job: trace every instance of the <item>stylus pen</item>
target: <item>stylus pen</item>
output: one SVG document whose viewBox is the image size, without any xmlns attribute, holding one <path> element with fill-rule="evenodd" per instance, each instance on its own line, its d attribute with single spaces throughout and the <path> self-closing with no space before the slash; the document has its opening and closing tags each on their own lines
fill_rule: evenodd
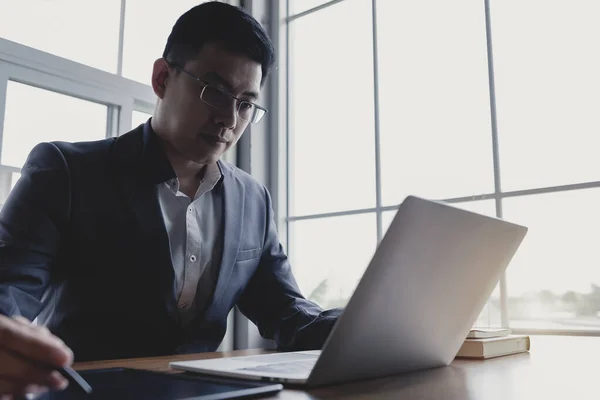
<svg viewBox="0 0 600 400">
<path fill-rule="evenodd" d="M 70 385 L 75 385 L 82 391 L 87 394 L 89 394 L 92 392 L 92 388 L 75 370 L 68 366 L 64 366 L 57 369 L 69 382 Z"/>
</svg>

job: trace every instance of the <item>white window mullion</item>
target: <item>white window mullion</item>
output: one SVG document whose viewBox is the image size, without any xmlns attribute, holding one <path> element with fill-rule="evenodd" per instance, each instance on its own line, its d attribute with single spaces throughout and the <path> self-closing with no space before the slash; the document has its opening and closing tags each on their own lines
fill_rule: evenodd
<svg viewBox="0 0 600 400">
<path fill-rule="evenodd" d="M 134 100 L 129 98 L 129 101 L 124 102 L 121 106 L 119 112 L 118 135 L 121 135 L 131 130 L 132 126 L 132 115 L 134 108 Z"/>
<path fill-rule="evenodd" d="M 373 69 L 374 101 L 374 121 L 375 125 L 374 129 L 375 151 L 375 167 L 376 209 L 377 243 L 380 243 L 383 237 L 383 228 L 381 207 L 382 207 L 381 159 L 380 144 L 379 91 L 378 59 L 377 26 L 377 13 L 376 0 L 372 0 L 372 14 L 373 44 Z"/>
<path fill-rule="evenodd" d="M 107 123 L 106 125 L 107 129 L 106 136 L 107 138 L 114 137 L 118 136 L 119 132 L 120 107 L 115 106 L 113 105 L 108 107 L 107 114 Z"/>
<path fill-rule="evenodd" d="M 108 105 L 112 104 L 119 105 L 124 97 L 124 95 L 116 91 L 107 90 L 92 86 L 87 85 L 83 82 L 57 76 L 50 73 L 45 73 L 23 66 L 6 63 L 0 60 L 0 65 L 4 65 L 5 72 L 9 80 L 29 85 L 85 100 Z"/>
<path fill-rule="evenodd" d="M 5 69 L 0 63 L 0 156 L 2 153 L 2 143 L 4 122 L 7 88 L 8 76 Z M 1 158 L 0 161 L 0 209 L 1 209 L 7 198 L 11 188 L 12 176 L 12 170 L 1 165 Z"/>
<path fill-rule="evenodd" d="M 499 148 L 496 106 L 496 97 L 493 50 L 492 43 L 492 33 L 490 13 L 489 0 L 484 0 L 485 12 L 485 20 L 486 38 L 488 67 L 491 127 L 492 141 L 492 149 L 493 163 L 496 210 L 496 215 L 499 219 L 503 217 L 502 202 L 500 195 L 502 192 L 501 184 Z M 508 304 L 508 299 L 506 277 L 506 273 L 502 273 L 499 284 L 500 292 L 500 299 L 501 327 L 509 327 Z"/>
<path fill-rule="evenodd" d="M 9 65 L 20 71 L 28 70 L 32 80 L 37 80 L 37 76 L 43 75 L 61 78 L 66 82 L 76 83 L 85 88 L 83 92 L 92 94 L 98 91 L 106 93 L 114 93 L 125 95 L 151 103 L 155 101 L 155 96 L 150 86 L 137 82 L 66 59 L 7 40 L 0 38 L 0 62 L 5 61 Z M 89 100 L 115 104 L 115 100 L 100 100 L 88 95 L 83 97 Z M 63 93 L 73 95 L 72 93 L 66 93 L 62 82 L 59 87 L 47 88 Z M 82 97 L 80 93 L 77 97 Z"/>
<path fill-rule="evenodd" d="M 123 71 L 124 44 L 125 19 L 126 4 L 126 0 L 121 0 L 120 16 L 119 33 L 118 58 L 117 56 L 117 75 L 122 77 Z"/>
<path fill-rule="evenodd" d="M 8 73 L 5 65 L 0 62 L 0 155 L 2 151 L 4 121 L 5 111 L 7 91 Z M 0 164 L 1 166 L 1 159 Z"/>
</svg>

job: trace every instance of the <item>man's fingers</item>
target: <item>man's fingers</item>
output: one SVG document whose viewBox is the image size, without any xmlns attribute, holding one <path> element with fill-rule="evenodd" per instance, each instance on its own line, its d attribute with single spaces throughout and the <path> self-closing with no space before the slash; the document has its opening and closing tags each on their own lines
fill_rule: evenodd
<svg viewBox="0 0 600 400">
<path fill-rule="evenodd" d="M 68 382 L 58 371 L 47 368 L 23 357 L 6 351 L 0 351 L 0 380 L 12 382 L 20 382 L 23 386 L 31 384 L 46 386 L 57 389 L 64 387 Z"/>
<path fill-rule="evenodd" d="M 29 359 L 55 366 L 61 366 L 70 364 L 73 360 L 73 353 L 61 340 L 54 336 L 43 333 L 38 330 L 7 317 L 0 315 L 0 348 L 11 352 L 15 352 Z"/>
<path fill-rule="evenodd" d="M 14 320 L 18 322 L 26 325 L 30 325 L 31 323 L 32 322 L 28 319 L 24 317 L 19 315 L 20 316 L 17 316 L 13 317 Z"/>
<path fill-rule="evenodd" d="M 35 331 L 46 334 L 51 334 L 50 330 L 46 327 L 42 325 L 35 325 L 28 319 L 22 316 L 15 316 L 17 317 L 13 317 L 13 320 L 26 327 Z"/>
<path fill-rule="evenodd" d="M 26 319 L 22 317 L 11 318 L 0 315 L 0 395 L 14 396 L 21 396 L 25 393 L 44 388 L 63 389 L 69 382 L 57 371 L 52 368 L 71 364 L 73 360 L 73 353 L 60 339 L 50 333 L 46 328 L 33 325 Z"/>
<path fill-rule="evenodd" d="M 41 390 L 40 386 L 32 385 L 28 385 L 22 382 L 5 380 L 6 379 L 0 376 L 0 400 L 9 399 L 14 400 L 12 399 L 20 398 L 28 393 L 41 393 L 42 388 Z M 34 388 L 35 392 L 29 389 Z"/>
<path fill-rule="evenodd" d="M 21 382 L 5 380 L 6 379 L 0 376 L 0 399 L 10 398 L 14 395 L 20 394 L 24 390 L 27 385 Z"/>
<path fill-rule="evenodd" d="M 0 400 L 13 400 L 26 398 L 27 399 L 35 399 L 40 395 L 49 391 L 48 387 L 37 385 L 25 385 L 19 382 L 15 382 L 3 381 L 0 376 Z"/>
</svg>

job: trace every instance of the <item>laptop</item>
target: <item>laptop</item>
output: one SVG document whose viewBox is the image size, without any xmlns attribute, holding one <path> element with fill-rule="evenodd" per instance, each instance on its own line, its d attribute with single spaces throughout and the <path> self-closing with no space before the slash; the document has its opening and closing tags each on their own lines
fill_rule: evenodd
<svg viewBox="0 0 600 400">
<path fill-rule="evenodd" d="M 171 362 L 170 366 L 175 369 L 212 375 L 312 386 L 335 384 L 382 377 L 449 365 L 454 358 L 496 285 L 521 243 L 527 231 L 526 227 L 461 209 L 445 203 L 409 196 L 403 201 L 347 305 L 335 325 L 321 350 L 279 353 L 218 359 Z"/>
</svg>

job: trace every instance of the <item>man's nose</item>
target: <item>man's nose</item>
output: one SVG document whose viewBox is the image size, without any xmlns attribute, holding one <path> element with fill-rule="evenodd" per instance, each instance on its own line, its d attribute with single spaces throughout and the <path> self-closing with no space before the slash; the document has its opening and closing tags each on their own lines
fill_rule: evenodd
<svg viewBox="0 0 600 400">
<path fill-rule="evenodd" d="M 227 107 L 220 108 L 215 111 L 215 119 L 214 117 L 215 123 L 223 126 L 224 128 L 232 130 L 235 129 L 237 122 L 237 107 L 235 103 Z"/>
</svg>

